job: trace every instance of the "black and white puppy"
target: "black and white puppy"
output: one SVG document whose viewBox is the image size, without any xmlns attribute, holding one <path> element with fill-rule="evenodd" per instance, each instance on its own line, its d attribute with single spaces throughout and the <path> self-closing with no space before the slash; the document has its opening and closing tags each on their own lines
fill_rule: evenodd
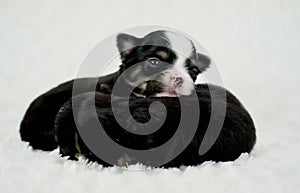
<svg viewBox="0 0 300 193">
<path fill-rule="evenodd" d="M 189 95 L 194 87 L 194 82 L 198 74 L 203 71 L 209 66 L 210 60 L 207 56 L 197 53 L 192 42 L 184 37 L 168 31 L 155 31 L 142 38 L 138 38 L 127 34 L 119 34 L 117 37 L 117 47 L 120 53 L 122 64 L 117 72 L 101 77 L 76 79 L 79 88 L 77 94 L 93 91 L 95 91 L 93 82 L 97 81 L 96 91 L 106 93 L 110 93 L 114 86 L 117 79 L 126 71 L 120 81 L 124 83 L 124 87 L 135 87 L 133 93 L 138 96 L 172 96 Z M 63 104 L 71 98 L 73 86 L 75 80 L 71 80 L 56 87 L 41 95 L 32 102 L 26 112 L 21 124 L 20 129 L 21 139 L 28 142 L 35 149 L 40 149 L 48 151 L 55 149 L 57 146 L 53 133 L 53 126 L 57 113 Z M 137 82 L 143 80 L 140 85 L 135 86 Z M 176 49 L 182 52 L 173 51 Z M 122 95 L 122 93 L 117 94 Z"/>
<path fill-rule="evenodd" d="M 95 97 L 98 118 L 108 135 L 116 142 L 129 148 L 138 149 L 149 149 L 157 147 L 167 141 L 174 133 L 180 119 L 180 108 L 178 97 L 183 97 L 186 105 L 192 104 L 188 97 L 192 92 L 196 92 L 200 106 L 201 114 L 199 118 L 199 125 L 193 140 L 181 154 L 173 160 L 165 164 L 164 167 L 178 167 L 182 165 L 196 165 L 208 160 L 219 161 L 227 161 L 236 159 L 242 153 L 251 151 L 255 142 L 255 129 L 251 117 L 235 96 L 221 87 L 204 85 L 195 85 L 194 83 L 198 75 L 209 67 L 210 61 L 209 57 L 197 52 L 195 46 L 192 41 L 180 35 L 166 31 L 155 31 L 141 38 L 136 37 L 126 34 L 119 34 L 116 39 L 122 62 L 118 71 L 104 77 L 76 79 L 79 90 L 76 97 L 71 100 L 74 80 L 64 83 L 40 96 L 29 107 L 21 124 L 20 133 L 23 141 L 28 141 L 34 149 L 52 150 L 59 146 L 62 156 L 68 156 L 72 159 L 77 159 L 80 154 L 92 161 L 96 161 L 106 166 L 110 165 L 93 154 L 82 141 L 77 131 L 72 110 L 72 101 L 79 105 L 90 104 L 90 97 Z M 159 101 L 166 105 L 167 113 L 167 118 L 161 129 L 153 134 L 145 136 L 138 136 L 128 132 L 118 125 L 111 108 L 110 96 L 117 80 L 120 82 L 125 90 L 131 90 L 132 94 L 130 98 L 129 108 L 134 119 L 143 123 L 149 121 L 149 104 L 154 101 Z M 198 155 L 198 151 L 211 115 L 211 92 L 217 93 L 221 91 L 226 92 L 227 111 L 221 133 L 214 145 L 205 155 Z M 120 165 L 139 163 L 134 157 L 125 156 L 115 161 Z M 125 95 L 122 90 L 116 90 L 114 94 L 121 97 Z M 97 81 L 96 94 L 92 93 L 95 89 L 92 83 Z M 86 117 L 80 118 L 89 122 L 88 112 Z M 123 113 L 122 107 L 117 113 Z M 86 106 L 87 112 L 92 107 Z M 157 111 L 158 119 L 161 112 Z M 120 98 L 120 104 L 125 102 Z M 184 133 L 183 138 L 177 140 L 184 140 Z M 224 102 L 219 100 L 220 104 Z"/>
</svg>

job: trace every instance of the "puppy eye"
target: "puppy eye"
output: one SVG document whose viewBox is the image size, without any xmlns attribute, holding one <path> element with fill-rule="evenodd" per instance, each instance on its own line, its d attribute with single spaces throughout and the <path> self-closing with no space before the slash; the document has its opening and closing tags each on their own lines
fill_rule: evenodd
<svg viewBox="0 0 300 193">
<path fill-rule="evenodd" d="M 157 65 L 161 63 L 161 61 L 157 58 L 149 58 L 148 61 L 150 64 Z"/>
<path fill-rule="evenodd" d="M 198 69 L 197 68 L 193 68 L 191 71 L 192 74 L 194 75 L 198 75 L 200 73 Z"/>
</svg>

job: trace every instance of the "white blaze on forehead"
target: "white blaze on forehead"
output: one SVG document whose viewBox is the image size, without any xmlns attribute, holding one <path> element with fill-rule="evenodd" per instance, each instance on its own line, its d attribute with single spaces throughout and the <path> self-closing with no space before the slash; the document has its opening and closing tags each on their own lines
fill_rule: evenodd
<svg viewBox="0 0 300 193">
<path fill-rule="evenodd" d="M 185 66 L 186 62 L 186 59 L 192 56 L 193 52 L 195 52 L 195 48 L 191 40 L 180 34 L 177 34 L 173 32 L 166 32 L 166 35 L 170 42 L 170 46 L 173 51 L 175 52 L 177 59 L 175 60 L 174 67 L 177 71 L 181 72 L 184 76 L 190 77 L 187 70 Z"/>
<path fill-rule="evenodd" d="M 170 44 L 170 48 L 175 52 L 176 52 L 176 56 L 178 54 L 182 55 L 187 58 L 189 58 L 192 54 L 194 52 L 195 48 L 191 40 L 180 34 L 179 34 L 172 32 L 167 32 L 165 33 L 168 39 Z"/>
<path fill-rule="evenodd" d="M 165 77 L 165 79 L 168 79 L 173 76 L 178 77 L 182 77 L 183 79 L 183 83 L 181 88 L 180 89 L 181 94 L 185 95 L 189 95 L 193 89 L 194 87 L 194 83 L 188 72 L 187 68 L 185 67 L 186 61 L 186 59 L 192 56 L 193 52 L 195 52 L 195 49 L 193 43 L 189 39 L 182 35 L 174 33 L 175 32 L 166 32 L 166 35 L 170 42 L 170 46 L 171 48 L 175 53 L 177 58 L 172 69 L 170 69 L 169 73 L 169 77 Z"/>
</svg>

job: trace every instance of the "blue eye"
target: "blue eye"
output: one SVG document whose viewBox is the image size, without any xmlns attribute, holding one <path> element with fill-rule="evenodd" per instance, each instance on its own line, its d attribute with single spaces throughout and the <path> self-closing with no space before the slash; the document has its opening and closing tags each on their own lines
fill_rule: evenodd
<svg viewBox="0 0 300 193">
<path fill-rule="evenodd" d="M 150 64 L 157 65 L 161 63 L 161 61 L 159 59 L 155 58 L 149 58 L 148 61 Z"/>
</svg>

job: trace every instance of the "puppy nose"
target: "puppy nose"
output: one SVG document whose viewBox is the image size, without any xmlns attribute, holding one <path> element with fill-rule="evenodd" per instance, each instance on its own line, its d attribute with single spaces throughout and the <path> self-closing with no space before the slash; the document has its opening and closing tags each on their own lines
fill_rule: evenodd
<svg viewBox="0 0 300 193">
<path fill-rule="evenodd" d="M 183 78 L 181 77 L 176 77 L 176 82 L 181 83 L 183 82 Z"/>
<path fill-rule="evenodd" d="M 182 86 L 182 85 L 184 81 L 182 77 L 176 77 L 175 80 L 175 85 L 179 87 Z"/>
</svg>

